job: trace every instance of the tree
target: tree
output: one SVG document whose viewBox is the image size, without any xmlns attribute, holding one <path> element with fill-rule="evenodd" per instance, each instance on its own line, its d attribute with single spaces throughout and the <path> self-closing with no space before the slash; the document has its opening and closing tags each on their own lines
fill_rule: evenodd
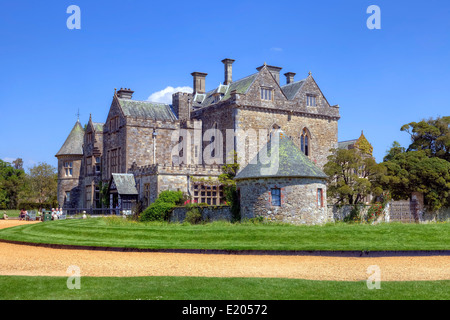
<svg viewBox="0 0 450 320">
<path fill-rule="evenodd" d="M 23 188 L 25 176 L 23 169 L 17 169 L 8 162 L 0 161 L 0 208 L 5 209 L 16 209 L 19 201 L 19 194 Z"/>
<path fill-rule="evenodd" d="M 336 199 L 338 204 L 345 204 L 356 205 L 362 202 L 365 197 L 371 194 L 375 195 L 379 195 L 384 191 L 381 187 L 381 183 L 384 178 L 385 168 L 377 163 L 373 158 L 367 155 L 357 148 L 352 149 L 332 149 L 332 154 L 328 157 L 328 161 L 324 167 L 324 171 L 328 176 L 328 196 Z"/>
<path fill-rule="evenodd" d="M 27 177 L 28 182 L 30 186 L 30 192 L 29 197 L 40 203 L 55 201 L 57 198 L 57 177 L 56 168 L 46 163 L 40 163 L 30 168 Z"/>
<path fill-rule="evenodd" d="M 412 142 L 406 151 L 414 151 L 423 150 L 428 157 L 437 157 L 450 162 L 450 116 L 446 116 L 433 119 L 423 120 L 419 122 L 413 122 L 406 124 L 401 127 L 401 131 L 404 131 L 410 134 Z"/>
<path fill-rule="evenodd" d="M 391 148 L 387 153 L 382 164 L 386 168 L 387 173 L 384 186 L 390 189 L 393 199 L 405 199 L 409 198 L 412 192 L 423 192 L 425 203 L 431 211 L 450 205 L 450 116 L 439 118 L 419 121 L 406 124 L 401 127 L 401 131 L 409 133 L 411 137 L 411 143 L 407 149 L 401 147 L 398 142 L 394 142 Z"/>
<path fill-rule="evenodd" d="M 389 189 L 394 200 L 406 199 L 410 196 L 412 192 L 423 192 L 425 203 L 431 211 L 433 211 L 450 204 L 449 200 L 450 192 L 450 162 L 437 157 L 428 157 L 424 150 L 418 151 L 409 151 L 397 153 L 391 158 L 385 157 L 388 161 L 382 163 L 387 170 L 385 182 L 385 187 Z"/>
</svg>

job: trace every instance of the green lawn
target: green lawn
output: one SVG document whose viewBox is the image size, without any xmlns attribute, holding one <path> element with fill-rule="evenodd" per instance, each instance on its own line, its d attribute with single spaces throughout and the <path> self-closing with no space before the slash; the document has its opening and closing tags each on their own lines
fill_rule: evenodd
<svg viewBox="0 0 450 320">
<path fill-rule="evenodd" d="M 338 224 L 329 224 L 322 226 L 300 226 L 281 224 L 256 224 L 248 223 L 234 224 L 222 222 L 199 225 L 159 223 L 131 223 L 120 218 L 114 219 L 91 218 L 86 220 L 76 219 L 61 220 L 21 226 L 0 230 L 0 239 L 40 243 L 63 244 L 93 246 L 104 246 L 159 249 L 209 249 L 232 250 L 329 250 L 333 251 L 350 250 L 364 250 L 368 251 L 383 250 L 450 250 L 450 223 L 416 224 L 403 224 L 397 223 L 374 225 Z"/>
<path fill-rule="evenodd" d="M 450 281 L 381 282 L 381 289 L 375 289 L 369 290 L 365 281 L 357 282 L 333 281 L 314 281 L 308 280 L 264 278 L 214 278 L 192 277 L 134 277 L 128 278 L 106 277 L 80 277 L 80 289 L 67 289 L 67 277 L 37 277 L 15 276 L 0 276 L 0 300 L 46 300 L 50 299 L 71 300 L 133 300 L 137 299 L 148 300 L 382 300 L 450 300 Z"/>
<path fill-rule="evenodd" d="M 9 218 L 14 217 L 18 217 L 20 213 L 20 210 L 0 210 L 0 218 L 3 218 L 3 214 L 5 211 Z"/>
</svg>

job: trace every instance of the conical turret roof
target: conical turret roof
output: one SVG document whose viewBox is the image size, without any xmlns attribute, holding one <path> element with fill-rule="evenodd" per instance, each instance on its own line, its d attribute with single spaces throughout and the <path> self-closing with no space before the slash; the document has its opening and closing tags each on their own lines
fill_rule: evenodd
<svg viewBox="0 0 450 320">
<path fill-rule="evenodd" d="M 313 178 L 326 179 L 327 175 L 318 167 L 294 144 L 292 140 L 280 132 L 279 139 L 271 139 L 258 153 L 258 155 L 243 169 L 239 172 L 235 178 L 236 180 L 247 179 L 286 177 L 296 177 Z M 278 147 L 276 142 L 278 140 Z"/>
<path fill-rule="evenodd" d="M 56 157 L 64 155 L 82 155 L 83 153 L 84 130 L 79 121 L 77 121 L 63 145 L 56 155 Z"/>
</svg>

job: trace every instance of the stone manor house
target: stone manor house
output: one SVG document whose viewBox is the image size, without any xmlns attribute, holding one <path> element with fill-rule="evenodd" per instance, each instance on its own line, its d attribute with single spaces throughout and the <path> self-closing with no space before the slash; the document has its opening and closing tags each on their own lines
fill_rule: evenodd
<svg viewBox="0 0 450 320">
<path fill-rule="evenodd" d="M 58 203 L 64 208 L 101 208 L 101 185 L 108 185 L 109 207 L 129 210 L 139 200 L 145 207 L 153 202 L 162 190 L 181 190 L 198 202 L 216 205 L 223 203 L 223 189 L 216 179 L 221 173 L 221 167 L 230 152 L 230 144 L 224 142 L 227 132 L 269 132 L 264 136 L 269 147 L 273 133 L 280 137 L 280 169 L 275 173 L 264 175 L 260 169 L 262 163 L 252 164 L 252 156 L 238 155 L 243 158 L 236 181 L 240 192 L 242 215 L 246 217 L 265 215 L 275 219 L 290 221 L 313 222 L 326 220 L 326 177 L 321 170 L 326 162 L 331 148 L 338 148 L 338 135 L 339 105 L 330 105 L 310 72 L 305 79 L 296 80 L 293 72 L 284 73 L 285 81 L 280 74 L 282 68 L 265 64 L 255 69 L 255 73 L 238 80 L 232 78 L 233 59 L 224 59 L 224 82 L 206 92 L 207 73 L 193 72 L 193 93 L 174 93 L 171 104 L 132 100 L 133 91 L 125 88 L 115 91 L 105 123 L 94 122 L 91 117 L 84 128 L 78 120 L 56 156 L 58 160 Z M 261 135 L 257 138 L 248 138 L 243 150 L 249 150 L 265 141 Z M 231 145 L 231 150 L 237 150 L 235 136 Z M 189 133 L 181 137 L 180 132 Z M 184 148 L 189 142 L 190 148 Z"/>
</svg>

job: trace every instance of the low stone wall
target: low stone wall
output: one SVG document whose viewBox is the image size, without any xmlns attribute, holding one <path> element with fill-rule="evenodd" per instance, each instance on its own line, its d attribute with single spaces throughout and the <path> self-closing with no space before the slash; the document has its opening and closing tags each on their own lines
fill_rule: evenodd
<svg viewBox="0 0 450 320">
<path fill-rule="evenodd" d="M 442 208 L 436 211 L 437 212 L 432 212 L 430 213 L 425 210 L 422 217 L 422 221 L 426 223 L 429 222 L 441 222 L 445 221 L 449 222 L 450 220 L 450 207 L 446 207 L 448 208 Z"/>
<path fill-rule="evenodd" d="M 232 215 L 231 210 L 229 206 L 205 206 L 203 207 L 199 207 L 202 215 L 202 220 L 210 222 L 215 221 L 232 221 Z M 170 222 L 184 222 L 186 215 L 188 209 L 185 207 L 176 207 L 172 212 L 170 218 Z"/>
<path fill-rule="evenodd" d="M 348 205 L 339 206 L 333 205 L 328 205 L 328 221 L 332 221 L 336 222 L 340 221 L 344 221 L 345 218 L 349 216 L 354 206 Z M 389 222 L 389 205 L 384 210 L 384 214 L 380 215 L 374 223 L 385 222 Z M 367 220 L 368 211 L 371 205 L 360 205 L 360 217 L 365 220 Z"/>
</svg>

